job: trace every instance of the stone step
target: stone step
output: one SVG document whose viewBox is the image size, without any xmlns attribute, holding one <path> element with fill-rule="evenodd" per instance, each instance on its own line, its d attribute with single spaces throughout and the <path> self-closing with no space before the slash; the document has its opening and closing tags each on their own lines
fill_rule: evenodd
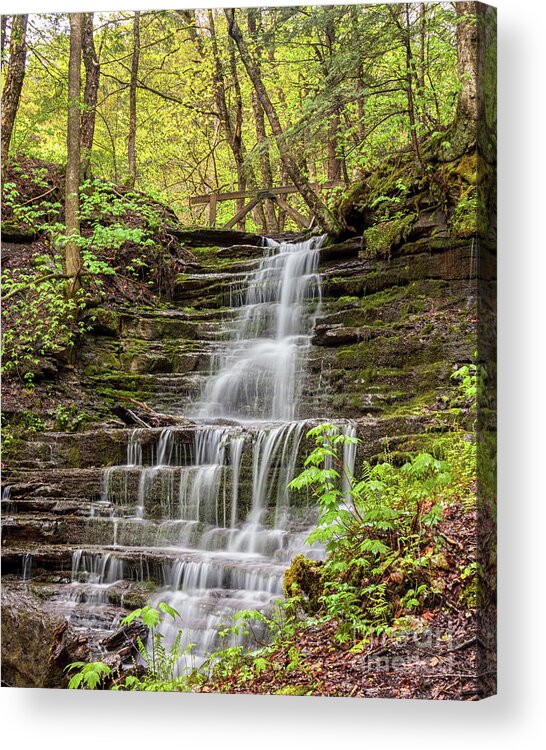
<svg viewBox="0 0 546 750">
<path fill-rule="evenodd" d="M 282 580 L 287 562 L 275 563 L 260 555 L 254 554 L 204 552 L 190 549 L 131 547 L 80 547 L 54 544 L 38 545 L 31 543 L 22 547 L 6 547 L 3 553 L 4 575 L 14 574 L 20 576 L 26 571 L 32 571 L 32 578 L 56 575 L 65 580 L 105 584 L 124 580 L 136 582 L 150 580 L 157 586 L 174 590 L 199 590 L 215 588 L 245 591 L 261 591 L 281 594 L 282 590 Z"/>
</svg>

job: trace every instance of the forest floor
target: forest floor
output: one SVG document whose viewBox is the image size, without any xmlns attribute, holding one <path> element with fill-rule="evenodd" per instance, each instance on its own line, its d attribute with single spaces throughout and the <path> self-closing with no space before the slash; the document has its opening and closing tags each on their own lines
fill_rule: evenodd
<svg viewBox="0 0 546 750">
<path fill-rule="evenodd" d="M 336 641 L 337 624 L 335 620 L 301 626 L 292 637 L 273 648 L 266 660 L 267 666 L 257 675 L 248 680 L 242 671 L 236 669 L 228 676 L 213 679 L 200 688 L 204 692 L 217 692 L 339 697 L 393 698 L 451 700 L 477 700 L 490 693 L 491 683 L 494 678 L 494 645 L 485 643 L 480 639 L 481 630 L 475 606 L 469 606 L 467 601 L 475 595 L 459 572 L 476 560 L 476 514 L 455 503 L 446 507 L 438 531 L 448 544 L 444 566 L 437 571 L 444 591 L 439 607 L 422 610 L 417 617 L 405 618 L 404 626 L 379 636 L 372 636 L 348 645 L 341 645 Z"/>
</svg>

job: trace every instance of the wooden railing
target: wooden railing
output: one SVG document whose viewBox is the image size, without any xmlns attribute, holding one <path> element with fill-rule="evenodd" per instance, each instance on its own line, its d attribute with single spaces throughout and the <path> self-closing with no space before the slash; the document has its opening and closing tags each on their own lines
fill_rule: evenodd
<svg viewBox="0 0 546 750">
<path fill-rule="evenodd" d="M 298 193 L 298 189 L 293 185 L 287 185 L 262 189 L 253 189 L 249 190 L 198 195 L 190 198 L 190 205 L 197 205 L 208 204 L 208 224 L 212 227 L 216 226 L 217 208 L 217 203 L 223 201 L 237 201 L 241 199 L 250 198 L 249 202 L 245 205 L 224 225 L 223 229 L 231 229 L 238 223 L 254 208 L 263 200 L 270 200 L 277 203 L 280 209 L 293 219 L 296 224 L 302 228 L 306 229 L 312 224 L 313 216 L 305 216 L 291 206 L 283 197 L 293 193 Z M 322 184 L 317 183 L 312 185 L 313 189 L 319 191 L 346 185 L 343 180 L 333 180 Z"/>
</svg>

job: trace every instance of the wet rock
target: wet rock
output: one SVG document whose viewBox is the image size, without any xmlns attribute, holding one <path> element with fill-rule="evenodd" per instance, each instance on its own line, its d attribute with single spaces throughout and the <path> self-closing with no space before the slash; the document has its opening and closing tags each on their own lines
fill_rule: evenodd
<svg viewBox="0 0 546 750">
<path fill-rule="evenodd" d="M 121 330 L 124 336 L 133 336 L 150 341 L 156 340 L 161 341 L 165 339 L 175 338 L 189 340 L 194 339 L 196 335 L 196 324 L 188 319 L 187 315 L 174 316 L 157 315 L 153 316 L 122 317 L 121 321 Z"/>
<path fill-rule="evenodd" d="M 448 237 L 447 215 L 439 208 L 435 208 L 428 210 L 421 210 L 416 222 L 413 224 L 409 238 L 410 240 L 425 237 Z"/>
<path fill-rule="evenodd" d="M 327 244 L 320 248 L 320 263 L 338 262 L 350 258 L 355 258 L 357 257 L 362 246 L 362 237 L 354 237 L 339 243 Z"/>
<path fill-rule="evenodd" d="M 132 359 L 130 367 L 130 371 L 136 373 L 145 373 L 170 372 L 172 371 L 172 362 L 165 356 L 158 354 L 141 353 Z"/>
<path fill-rule="evenodd" d="M 248 244 L 244 245 L 232 245 L 227 247 L 223 247 L 218 250 L 217 256 L 221 258 L 261 258 L 263 254 L 263 247 L 258 245 L 251 245 Z"/>
<path fill-rule="evenodd" d="M 46 609 L 43 603 L 31 594 L 27 586 L 20 584 L 3 583 L 1 596 L 2 610 L 2 684 L 12 687 L 57 687 L 63 678 L 62 670 L 51 660 L 52 652 L 55 646 L 59 632 L 64 626 L 63 618 Z"/>
<path fill-rule="evenodd" d="M 105 308 L 93 308 L 88 310 L 85 316 L 85 321 L 91 328 L 94 334 L 100 336 L 117 337 L 120 329 L 120 317 L 115 311 Z"/>
<path fill-rule="evenodd" d="M 179 241 L 191 247 L 197 247 L 239 245 L 249 245 L 257 247 L 263 247 L 263 237 L 259 235 L 233 230 L 213 229 L 207 229 L 185 230 L 175 227 L 170 227 L 168 230 L 170 234 L 174 235 Z"/>
<path fill-rule="evenodd" d="M 318 346 L 338 346 L 356 343 L 362 341 L 367 341 L 382 334 L 382 331 L 366 327 L 346 327 L 342 324 L 326 325 L 328 324 L 319 325 L 315 326 L 315 332 L 311 343 Z"/>
</svg>

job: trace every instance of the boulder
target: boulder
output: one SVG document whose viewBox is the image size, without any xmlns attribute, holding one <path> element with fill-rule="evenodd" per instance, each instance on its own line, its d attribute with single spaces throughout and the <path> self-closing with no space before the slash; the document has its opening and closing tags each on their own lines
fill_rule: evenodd
<svg viewBox="0 0 546 750">
<path fill-rule="evenodd" d="M 2 685 L 12 687 L 53 687 L 58 685 L 63 677 L 62 670 L 51 660 L 58 636 L 64 626 L 64 618 L 46 610 L 44 604 L 37 599 L 24 584 L 3 584 L 1 597 L 2 615 Z"/>
</svg>

